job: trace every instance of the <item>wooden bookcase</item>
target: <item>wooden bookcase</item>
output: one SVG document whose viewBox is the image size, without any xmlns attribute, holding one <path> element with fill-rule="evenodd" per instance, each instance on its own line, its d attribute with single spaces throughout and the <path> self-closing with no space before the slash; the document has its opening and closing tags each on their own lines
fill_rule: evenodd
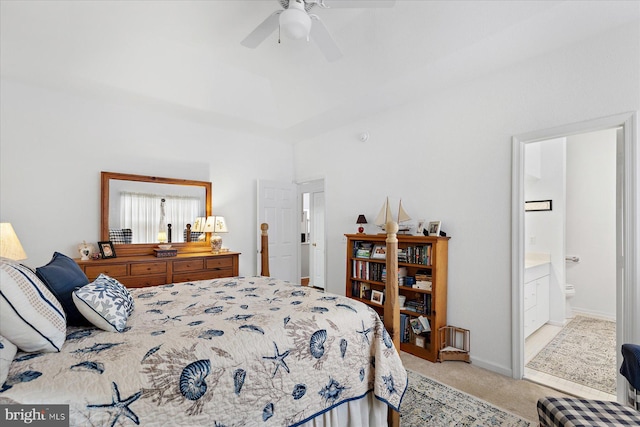
<svg viewBox="0 0 640 427">
<path fill-rule="evenodd" d="M 405 308 L 401 309 L 401 340 L 400 349 L 433 362 L 437 361 L 440 348 L 438 329 L 446 325 L 447 305 L 448 245 L 449 237 L 398 235 L 398 242 L 399 294 L 406 297 Z M 370 295 L 366 290 L 384 292 L 385 286 L 383 274 L 385 269 L 385 260 L 384 253 L 386 234 L 346 234 L 347 239 L 346 254 L 346 295 L 373 307 L 382 317 L 383 306 L 373 301 Z M 431 331 L 417 335 L 412 331 L 410 320 L 418 318 L 420 315 L 428 320 Z M 420 289 L 410 282 L 418 276 L 420 282 L 431 281 L 431 289 Z"/>
</svg>

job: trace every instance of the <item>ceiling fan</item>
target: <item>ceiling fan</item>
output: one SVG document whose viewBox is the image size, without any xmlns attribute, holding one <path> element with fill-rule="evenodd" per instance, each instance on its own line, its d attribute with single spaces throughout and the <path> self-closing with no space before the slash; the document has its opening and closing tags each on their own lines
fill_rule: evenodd
<svg viewBox="0 0 640 427">
<path fill-rule="evenodd" d="M 251 32 L 241 43 L 244 47 L 255 48 L 278 28 L 288 37 L 294 39 L 310 38 L 314 40 L 328 61 L 334 61 L 342 57 L 342 53 L 326 27 L 317 15 L 308 12 L 316 6 L 323 8 L 347 8 L 392 7 L 396 0 L 277 0 L 283 10 L 277 10 L 270 15 Z"/>
</svg>

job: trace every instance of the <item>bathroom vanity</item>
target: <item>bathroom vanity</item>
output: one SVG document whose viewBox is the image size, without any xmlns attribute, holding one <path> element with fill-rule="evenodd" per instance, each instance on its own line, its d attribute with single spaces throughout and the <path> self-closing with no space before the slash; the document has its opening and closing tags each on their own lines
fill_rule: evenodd
<svg viewBox="0 0 640 427">
<path fill-rule="evenodd" d="M 549 299 L 549 294 L 550 258 L 549 254 L 527 254 L 525 258 L 524 283 L 524 334 L 525 339 L 542 326 L 549 321 L 550 316 Z"/>
</svg>

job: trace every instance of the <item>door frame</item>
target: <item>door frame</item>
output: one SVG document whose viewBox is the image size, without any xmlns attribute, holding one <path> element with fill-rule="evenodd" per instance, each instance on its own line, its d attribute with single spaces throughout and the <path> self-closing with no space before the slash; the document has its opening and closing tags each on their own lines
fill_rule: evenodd
<svg viewBox="0 0 640 427">
<path fill-rule="evenodd" d="M 637 146 L 638 112 L 631 112 L 517 135 L 512 138 L 512 310 L 512 377 L 521 380 L 524 374 L 524 318 L 523 297 L 525 241 L 524 231 L 524 146 L 528 143 L 618 127 L 623 129 L 623 145 L 618 153 L 618 165 L 624 168 L 623 176 L 617 175 L 617 193 L 622 196 L 621 205 L 622 223 L 617 225 L 617 253 L 618 251 L 616 294 L 616 345 L 619 349 L 622 343 L 640 342 L 640 283 L 638 276 L 640 231 L 638 227 L 638 193 L 639 187 L 637 170 L 640 158 Z M 624 395 L 624 379 L 618 374 L 617 388 L 618 400 L 621 401 Z M 618 367 L 621 362 L 620 352 L 616 352 Z"/>
</svg>

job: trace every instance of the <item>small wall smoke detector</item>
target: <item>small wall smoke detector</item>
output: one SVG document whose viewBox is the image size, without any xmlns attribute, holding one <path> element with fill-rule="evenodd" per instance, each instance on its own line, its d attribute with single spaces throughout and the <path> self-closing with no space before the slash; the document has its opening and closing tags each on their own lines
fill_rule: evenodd
<svg viewBox="0 0 640 427">
<path fill-rule="evenodd" d="M 359 135 L 360 142 L 366 142 L 369 138 L 369 134 L 368 132 L 364 132 Z"/>
</svg>

